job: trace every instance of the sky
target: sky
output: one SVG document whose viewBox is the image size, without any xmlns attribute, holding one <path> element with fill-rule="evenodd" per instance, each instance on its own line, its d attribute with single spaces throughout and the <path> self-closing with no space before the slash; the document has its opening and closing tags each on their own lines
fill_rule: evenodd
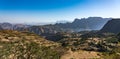
<svg viewBox="0 0 120 59">
<path fill-rule="evenodd" d="M 0 0 L 0 22 L 4 22 L 19 23 L 50 23 L 58 21 L 65 21 L 63 20 L 68 21 L 72 21 L 76 18 L 80 18 L 95 17 L 99 17 L 110 18 L 108 17 L 116 18 L 120 18 L 120 0 Z"/>
</svg>

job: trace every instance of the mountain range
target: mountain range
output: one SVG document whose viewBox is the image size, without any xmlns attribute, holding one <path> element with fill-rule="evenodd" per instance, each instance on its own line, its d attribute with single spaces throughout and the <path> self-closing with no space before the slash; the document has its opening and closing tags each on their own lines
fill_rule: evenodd
<svg viewBox="0 0 120 59">
<path fill-rule="evenodd" d="M 87 30 L 91 30 L 89 31 L 94 30 L 99 30 L 106 24 L 108 20 L 111 20 L 111 18 L 107 18 L 97 17 L 88 17 L 90 18 L 86 18 L 78 19 L 77 18 L 71 23 L 62 23 L 56 24 L 54 25 L 64 29 L 69 29 L 75 32 L 77 32 Z"/>
<path fill-rule="evenodd" d="M 45 33 L 50 33 L 65 32 L 74 32 L 87 31 L 85 30 L 89 31 L 94 30 L 100 30 L 110 19 L 111 21 L 111 18 L 107 18 L 97 17 L 88 17 L 90 18 L 86 18 L 78 19 L 76 18 L 73 22 L 61 23 L 52 24 L 46 25 L 40 25 L 42 26 L 38 25 L 33 25 L 35 26 L 30 25 L 18 24 L 2 23 L 0 23 L 0 29 L 15 30 L 24 31 L 25 30 L 31 32 L 33 32 L 40 35 L 40 34 Z"/>
</svg>

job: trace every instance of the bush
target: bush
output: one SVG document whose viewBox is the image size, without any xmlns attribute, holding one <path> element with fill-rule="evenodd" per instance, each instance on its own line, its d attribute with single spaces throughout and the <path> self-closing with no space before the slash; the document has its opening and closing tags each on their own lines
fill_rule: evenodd
<svg viewBox="0 0 120 59">
<path fill-rule="evenodd" d="M 107 41 L 105 42 L 110 43 L 118 43 L 118 39 L 116 38 L 109 38 L 105 40 Z"/>
</svg>

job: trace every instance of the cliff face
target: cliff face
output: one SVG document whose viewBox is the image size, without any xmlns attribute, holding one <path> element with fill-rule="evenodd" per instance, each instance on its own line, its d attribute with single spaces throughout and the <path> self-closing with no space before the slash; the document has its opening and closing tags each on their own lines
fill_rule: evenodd
<svg viewBox="0 0 120 59">
<path fill-rule="evenodd" d="M 104 33 L 108 32 L 117 34 L 120 33 L 120 19 L 113 19 L 109 21 L 105 24 L 105 26 L 99 31 L 103 33 Z"/>
</svg>

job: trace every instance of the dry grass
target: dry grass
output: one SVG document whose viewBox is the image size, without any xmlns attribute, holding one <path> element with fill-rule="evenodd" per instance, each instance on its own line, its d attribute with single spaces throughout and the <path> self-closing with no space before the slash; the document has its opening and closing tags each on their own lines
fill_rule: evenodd
<svg viewBox="0 0 120 59">
<path fill-rule="evenodd" d="M 94 51 L 88 52 L 90 51 L 85 51 L 81 50 L 73 52 L 70 50 L 67 52 L 68 53 L 64 55 L 60 58 L 63 59 L 100 59 L 100 56 L 98 54 L 100 53 L 96 52 L 92 52 Z"/>
</svg>

